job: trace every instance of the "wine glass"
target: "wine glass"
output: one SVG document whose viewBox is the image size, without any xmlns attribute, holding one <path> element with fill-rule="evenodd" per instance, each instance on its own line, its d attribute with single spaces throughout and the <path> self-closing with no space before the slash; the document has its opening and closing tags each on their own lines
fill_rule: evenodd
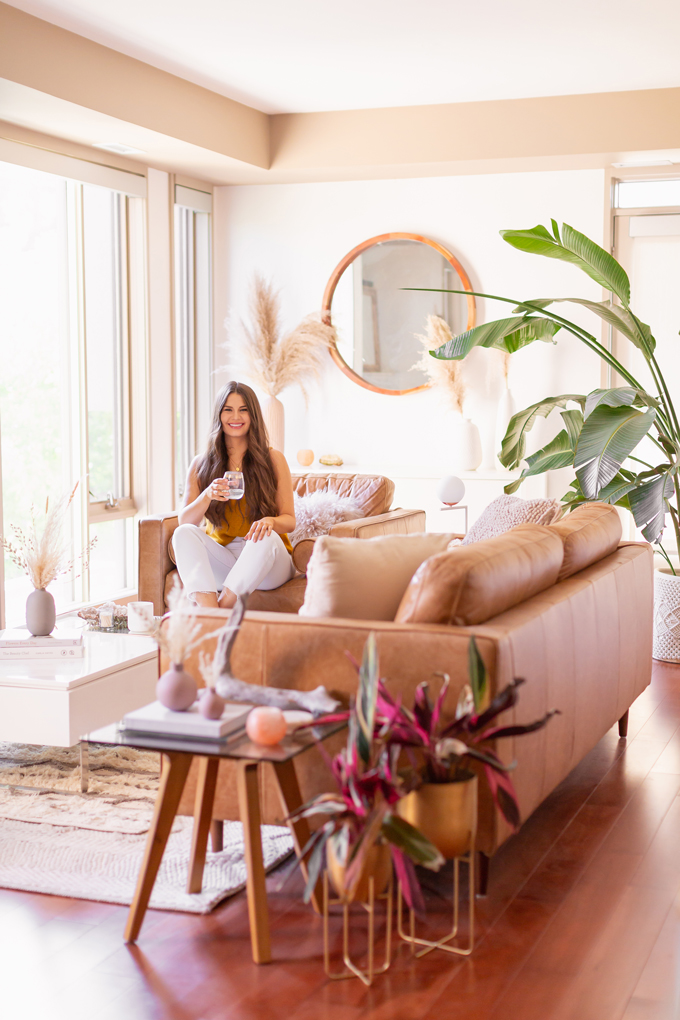
<svg viewBox="0 0 680 1020">
<path fill-rule="evenodd" d="M 229 489 L 230 499 L 241 499 L 244 494 L 244 476 L 242 471 L 226 471 L 223 477 L 228 481 Z"/>
</svg>

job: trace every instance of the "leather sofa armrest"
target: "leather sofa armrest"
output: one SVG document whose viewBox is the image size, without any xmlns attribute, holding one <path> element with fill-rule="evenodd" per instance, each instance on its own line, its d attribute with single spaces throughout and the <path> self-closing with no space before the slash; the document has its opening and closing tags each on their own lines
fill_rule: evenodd
<svg viewBox="0 0 680 1020">
<path fill-rule="evenodd" d="M 335 537 L 356 538 L 364 539 L 394 534 L 409 534 L 426 532 L 426 513 L 422 510 L 394 509 L 379 515 L 338 523 L 331 528 L 329 534 Z"/>
<path fill-rule="evenodd" d="M 178 524 L 178 518 L 176 513 L 142 517 L 139 522 L 139 556 L 138 579 L 138 600 L 153 602 L 155 615 L 163 615 L 165 611 L 165 578 L 174 567 L 168 552 L 168 543 Z"/>
<path fill-rule="evenodd" d="M 339 523 L 331 528 L 329 534 L 335 537 L 359 538 L 363 539 L 392 534 L 407 534 L 424 532 L 426 528 L 426 513 L 421 510 L 408 510 L 398 509 L 389 511 L 383 514 Z M 300 540 L 293 549 L 293 562 L 298 571 L 305 573 L 314 548 L 315 538 Z"/>
</svg>

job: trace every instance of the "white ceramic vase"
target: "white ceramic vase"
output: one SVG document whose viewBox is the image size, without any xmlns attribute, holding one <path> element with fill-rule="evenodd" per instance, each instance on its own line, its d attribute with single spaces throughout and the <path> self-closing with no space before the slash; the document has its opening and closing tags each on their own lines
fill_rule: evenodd
<svg viewBox="0 0 680 1020">
<path fill-rule="evenodd" d="M 482 448 L 479 430 L 473 422 L 459 414 L 455 413 L 448 418 L 446 432 L 447 456 L 448 465 L 453 471 L 460 472 L 476 471 L 482 460 Z"/>
<path fill-rule="evenodd" d="M 680 662 L 680 575 L 673 575 L 668 567 L 663 567 L 654 572 L 654 620 L 653 657 L 663 661 Z"/>
<path fill-rule="evenodd" d="M 501 450 L 503 440 L 507 430 L 510 420 L 514 414 L 516 409 L 514 399 L 510 390 L 506 387 L 501 396 L 498 404 L 496 422 L 496 427 L 494 441 L 494 451 L 496 455 L 497 462 L 497 466 L 503 470 L 506 470 L 497 458 Z"/>
<path fill-rule="evenodd" d="M 264 399 L 261 404 L 263 415 L 267 429 L 269 438 L 270 446 L 283 453 L 284 451 L 285 429 L 285 420 L 284 407 L 281 401 L 276 397 L 271 396 Z"/>
</svg>

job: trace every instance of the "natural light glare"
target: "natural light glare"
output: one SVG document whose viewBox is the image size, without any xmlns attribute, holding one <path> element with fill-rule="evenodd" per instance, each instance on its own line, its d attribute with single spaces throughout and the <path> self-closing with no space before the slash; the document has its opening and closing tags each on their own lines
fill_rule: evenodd
<svg viewBox="0 0 680 1020">
<path fill-rule="evenodd" d="M 616 188 L 616 199 L 615 204 L 617 208 L 669 207 L 680 206 L 680 179 L 667 179 L 652 181 L 625 181 L 619 182 Z"/>
</svg>

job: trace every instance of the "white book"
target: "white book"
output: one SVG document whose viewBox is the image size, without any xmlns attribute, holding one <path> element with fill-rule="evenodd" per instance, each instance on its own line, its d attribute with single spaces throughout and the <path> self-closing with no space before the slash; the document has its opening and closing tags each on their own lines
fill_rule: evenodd
<svg viewBox="0 0 680 1020">
<path fill-rule="evenodd" d="M 79 646 L 53 647 L 30 646 L 14 647 L 0 646 L 0 661 L 24 659 L 47 659 L 58 660 L 83 658 L 85 654 L 84 644 Z"/>
<path fill-rule="evenodd" d="M 75 647 L 83 645 L 83 634 L 82 630 L 55 629 L 49 636 L 33 636 L 25 627 L 0 631 L 0 649 L 7 648 L 50 648 Z"/>
<path fill-rule="evenodd" d="M 194 737 L 209 739 L 221 739 L 243 728 L 252 705 L 230 703 L 226 705 L 221 718 L 217 720 L 206 719 L 198 710 L 198 701 L 185 711 L 178 712 L 165 708 L 158 700 L 150 704 L 126 714 L 123 719 L 123 725 L 126 730 L 142 733 Z"/>
</svg>

